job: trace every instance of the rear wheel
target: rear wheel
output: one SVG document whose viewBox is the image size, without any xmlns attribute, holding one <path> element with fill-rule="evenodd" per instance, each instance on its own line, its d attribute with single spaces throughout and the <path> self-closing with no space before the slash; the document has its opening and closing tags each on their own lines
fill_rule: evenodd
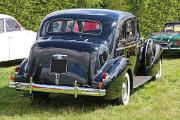
<svg viewBox="0 0 180 120">
<path fill-rule="evenodd" d="M 130 91 L 130 76 L 127 72 L 125 75 L 125 79 L 122 84 L 121 87 L 121 94 L 119 98 L 115 99 L 115 103 L 118 104 L 127 105 L 129 101 Z"/>
</svg>

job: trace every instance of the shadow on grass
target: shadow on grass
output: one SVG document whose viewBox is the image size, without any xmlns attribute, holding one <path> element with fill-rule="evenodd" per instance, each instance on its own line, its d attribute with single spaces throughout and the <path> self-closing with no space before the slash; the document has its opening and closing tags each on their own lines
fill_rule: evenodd
<svg viewBox="0 0 180 120">
<path fill-rule="evenodd" d="M 50 95 L 50 97 L 45 99 L 37 100 L 33 100 L 28 97 L 22 97 L 21 95 L 26 92 L 22 91 L 15 91 L 15 90 L 8 87 L 3 87 L 5 88 L 0 88 L 0 91 L 2 91 L 0 95 L 0 116 L 7 116 L 11 117 L 15 115 L 21 116 L 22 115 L 32 114 L 36 115 L 38 114 L 42 114 L 46 112 L 59 115 L 60 114 L 68 114 L 66 113 L 73 114 L 82 114 L 92 112 L 98 109 L 102 109 L 108 106 L 109 105 L 108 101 L 103 100 L 102 98 L 85 96 L 78 96 L 78 98 L 76 100 L 73 95 L 55 94 Z"/>
<path fill-rule="evenodd" d="M 35 99 L 33 100 L 28 97 L 22 97 L 22 95 L 26 92 L 22 91 L 16 91 L 6 86 L 7 87 L 0 88 L 0 91 L 2 91 L 2 94 L 0 94 L 0 116 L 4 116 L 13 117 L 14 115 L 19 116 L 28 115 L 32 115 L 36 116 L 40 114 L 44 114 L 48 112 L 49 114 L 58 115 L 76 114 L 81 115 L 86 113 L 90 113 L 100 109 L 104 109 L 110 105 L 114 105 L 109 101 L 99 97 L 79 96 L 76 100 L 73 95 L 59 94 L 51 94 L 49 98 Z M 151 82 L 155 82 L 154 81 L 150 81 L 145 84 L 133 90 L 135 91 L 131 94 L 133 94 L 142 89 L 148 84 Z"/>
<path fill-rule="evenodd" d="M 38 99 L 33 100 L 28 97 L 22 97 L 22 95 L 27 92 L 21 91 L 15 91 L 14 89 L 10 88 L 7 86 L 3 87 L 0 87 L 0 116 L 4 116 L 13 117 L 15 114 L 16 116 L 31 115 L 36 116 L 40 114 L 44 114 L 48 112 L 49 114 L 58 115 L 76 114 L 81 115 L 81 114 L 90 113 L 100 109 L 100 110 L 105 108 L 109 106 L 109 105 L 113 105 L 112 102 L 103 99 L 98 97 L 80 96 L 79 95 L 77 99 L 75 99 L 73 95 L 59 94 L 51 94 L 49 98 L 47 98 L 36 100 Z M 142 89 L 148 84 L 151 82 L 155 82 L 154 81 L 150 81 L 145 84 L 135 89 L 134 90 L 133 94 Z"/>
<path fill-rule="evenodd" d="M 163 58 L 168 59 L 176 59 L 180 58 L 180 49 L 172 51 L 170 50 L 163 50 Z"/>
</svg>

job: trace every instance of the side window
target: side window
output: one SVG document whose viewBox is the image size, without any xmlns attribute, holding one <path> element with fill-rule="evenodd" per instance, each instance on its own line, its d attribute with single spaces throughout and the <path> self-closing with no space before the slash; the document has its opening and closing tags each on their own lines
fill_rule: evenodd
<svg viewBox="0 0 180 120">
<path fill-rule="evenodd" d="M 135 27 L 135 21 L 134 23 L 133 19 L 131 19 L 126 21 L 121 25 L 119 33 L 119 39 L 118 37 L 119 41 L 119 45 L 124 45 L 124 44 L 133 42 L 135 36 L 136 30 L 134 29 Z"/>
<path fill-rule="evenodd" d="M 136 21 L 135 24 L 136 35 L 136 39 L 139 39 L 140 37 L 140 32 L 139 23 L 138 19 L 134 20 Z"/>
<path fill-rule="evenodd" d="M 124 23 L 122 23 L 120 28 L 119 35 L 118 40 L 119 38 L 118 45 L 119 43 L 118 47 L 119 45 L 123 45 L 125 44 L 134 42 L 138 39 L 140 35 L 139 33 L 137 20 L 136 18 L 134 19 L 135 18 L 124 21 Z"/>
<path fill-rule="evenodd" d="M 16 31 L 20 31 L 21 29 L 20 25 L 14 20 L 9 18 L 10 19 L 6 19 L 6 24 L 5 25 L 7 33 L 8 32 Z"/>
<path fill-rule="evenodd" d="M 125 31 L 126 33 L 125 32 L 126 36 L 125 34 L 127 42 L 128 43 L 134 42 L 133 41 L 135 38 L 136 33 L 135 26 L 135 21 L 131 19 L 132 20 L 128 20 L 126 23 L 126 29 Z"/>
<path fill-rule="evenodd" d="M 4 31 L 4 24 L 3 19 L 0 19 L 0 33 L 3 33 Z"/>
<path fill-rule="evenodd" d="M 117 36 L 117 47 L 119 47 L 125 44 L 126 44 L 126 40 L 125 37 L 126 39 L 125 33 L 126 29 L 124 28 L 126 28 L 124 22 L 122 25 L 120 22 L 121 25 L 118 30 L 120 30 L 117 32 L 119 32 Z"/>
</svg>

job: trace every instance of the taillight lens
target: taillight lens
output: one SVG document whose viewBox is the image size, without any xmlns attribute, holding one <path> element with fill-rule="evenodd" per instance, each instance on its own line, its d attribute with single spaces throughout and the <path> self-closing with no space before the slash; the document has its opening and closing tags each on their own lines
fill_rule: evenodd
<svg viewBox="0 0 180 120">
<path fill-rule="evenodd" d="M 11 76 L 10 79 L 12 81 L 14 81 L 14 76 Z"/>
<path fill-rule="evenodd" d="M 108 77 L 108 73 L 104 72 L 102 75 L 102 81 L 106 81 Z"/>
<path fill-rule="evenodd" d="M 15 69 L 15 72 L 19 72 L 20 68 L 18 65 Z"/>
<path fill-rule="evenodd" d="M 177 46 L 180 46 L 180 37 L 177 42 Z"/>
<path fill-rule="evenodd" d="M 99 82 L 98 84 L 98 88 L 101 89 L 103 86 L 102 82 Z"/>
</svg>

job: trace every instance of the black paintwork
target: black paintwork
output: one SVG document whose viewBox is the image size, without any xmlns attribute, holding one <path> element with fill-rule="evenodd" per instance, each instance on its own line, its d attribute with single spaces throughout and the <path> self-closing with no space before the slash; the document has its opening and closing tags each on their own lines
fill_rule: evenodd
<svg viewBox="0 0 180 120">
<path fill-rule="evenodd" d="M 171 22 L 165 23 L 165 26 L 172 24 L 175 25 L 176 24 L 180 24 L 180 22 L 176 21 L 177 22 Z"/>
<path fill-rule="evenodd" d="M 143 41 L 140 40 L 140 34 L 138 28 L 136 17 L 130 13 L 121 11 L 108 10 L 102 9 L 75 9 L 71 10 L 56 11 L 50 14 L 45 17 L 42 21 L 37 35 L 37 39 L 33 46 L 32 46 L 29 58 L 24 61 L 21 65 L 21 69 L 16 76 L 17 77 L 24 75 L 23 79 L 16 79 L 15 81 L 23 80 L 28 82 L 30 77 L 33 76 L 33 82 L 41 84 L 63 85 L 69 86 L 73 86 L 76 79 L 79 86 L 98 88 L 98 83 L 103 82 L 103 88 L 107 90 L 106 97 L 107 99 L 111 99 L 119 97 L 120 93 L 120 87 L 124 78 L 124 75 L 127 71 L 130 75 L 131 79 L 131 88 L 133 88 L 133 76 L 153 76 L 157 73 L 157 69 L 155 69 L 161 55 L 161 48 L 159 45 L 155 45 L 151 40 Z M 88 19 L 98 21 L 102 24 L 103 27 L 101 35 L 90 35 L 72 32 L 68 33 L 47 33 L 45 29 L 48 24 L 48 22 L 59 18 L 64 19 Z M 52 55 L 59 54 L 67 55 L 68 64 L 67 69 L 67 73 L 60 74 L 59 83 L 57 84 L 55 81 L 55 75 L 50 73 L 50 63 Z M 124 27 L 129 20 L 132 20 L 134 23 L 134 31 L 133 36 L 127 36 L 131 33 L 126 32 L 127 27 Z M 108 73 L 109 77 L 105 82 L 102 81 L 102 75 L 104 72 Z"/>
</svg>

